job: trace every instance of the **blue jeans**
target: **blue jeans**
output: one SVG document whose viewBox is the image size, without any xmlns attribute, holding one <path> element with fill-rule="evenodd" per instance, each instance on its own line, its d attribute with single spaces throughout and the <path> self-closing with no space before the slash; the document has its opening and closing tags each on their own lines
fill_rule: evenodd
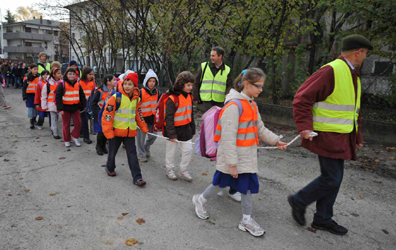
<svg viewBox="0 0 396 250">
<path fill-rule="evenodd" d="M 15 90 L 17 87 L 18 89 L 20 85 L 20 81 L 22 79 L 18 76 L 14 76 L 14 86 Z"/>
<path fill-rule="evenodd" d="M 133 180 L 134 181 L 138 181 L 136 180 L 142 179 L 141 170 L 138 160 L 136 149 L 135 141 L 135 137 L 115 137 L 113 138 L 108 140 L 109 144 L 109 148 L 108 157 L 106 165 L 106 167 L 110 172 L 114 171 L 116 167 L 115 164 L 115 157 L 122 142 L 124 143 L 127 155 L 128 163 L 130 169 L 132 174 Z"/>
<path fill-rule="evenodd" d="M 302 207 L 305 207 L 312 203 L 316 201 L 316 212 L 314 215 L 314 222 L 318 224 L 324 224 L 328 223 L 332 221 L 333 213 L 333 207 L 340 188 L 343 177 L 344 169 L 344 159 L 336 159 L 325 157 L 319 156 L 319 160 L 321 171 L 321 175 L 306 186 L 302 189 L 296 194 L 294 196 L 296 203 Z"/>
</svg>

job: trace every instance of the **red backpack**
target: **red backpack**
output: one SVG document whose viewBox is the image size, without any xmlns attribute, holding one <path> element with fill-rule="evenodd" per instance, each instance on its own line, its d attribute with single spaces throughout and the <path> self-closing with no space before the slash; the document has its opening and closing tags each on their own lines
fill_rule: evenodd
<svg viewBox="0 0 396 250">
<path fill-rule="evenodd" d="M 170 95 L 172 95 L 167 92 L 161 95 L 161 97 L 158 102 L 156 108 L 156 112 L 154 122 L 154 127 L 153 125 L 154 131 L 163 131 L 165 121 L 164 118 L 164 108 L 167 101 Z M 178 96 L 174 95 L 173 95 L 175 103 L 175 107 L 177 111 L 179 105 L 179 101 Z"/>
</svg>

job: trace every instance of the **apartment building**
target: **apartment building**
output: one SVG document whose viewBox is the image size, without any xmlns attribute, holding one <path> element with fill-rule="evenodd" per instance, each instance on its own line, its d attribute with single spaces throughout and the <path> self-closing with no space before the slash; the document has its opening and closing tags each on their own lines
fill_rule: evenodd
<svg viewBox="0 0 396 250">
<path fill-rule="evenodd" d="M 61 23 L 57 21 L 49 20 L 40 18 L 31 20 L 6 24 L 4 26 L 4 32 L 3 36 L 4 42 L 4 57 L 13 60 L 22 60 L 35 62 L 38 58 L 38 54 L 41 52 L 45 52 L 48 56 L 48 60 L 51 61 L 57 60 L 63 62 L 69 60 L 69 47 L 68 43 L 63 42 L 61 31 L 59 27 Z"/>
</svg>

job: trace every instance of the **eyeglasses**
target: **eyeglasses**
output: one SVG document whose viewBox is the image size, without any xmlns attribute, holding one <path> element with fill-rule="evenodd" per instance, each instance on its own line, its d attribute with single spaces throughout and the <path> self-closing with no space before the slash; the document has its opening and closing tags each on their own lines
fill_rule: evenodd
<svg viewBox="0 0 396 250">
<path fill-rule="evenodd" d="M 263 85 L 261 86 L 258 85 L 254 83 L 249 82 L 250 84 L 254 86 L 258 89 L 262 90 L 263 89 Z"/>
</svg>

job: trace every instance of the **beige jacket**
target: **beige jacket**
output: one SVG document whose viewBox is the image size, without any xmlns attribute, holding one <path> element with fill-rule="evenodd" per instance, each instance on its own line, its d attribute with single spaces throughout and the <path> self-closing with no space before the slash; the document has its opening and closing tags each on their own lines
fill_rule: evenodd
<svg viewBox="0 0 396 250">
<path fill-rule="evenodd" d="M 230 105 L 223 113 L 221 119 L 222 129 L 220 142 L 218 147 L 216 169 L 221 172 L 228 174 L 230 173 L 229 168 L 230 165 L 236 165 L 239 174 L 246 173 L 258 173 L 257 164 L 257 146 L 256 144 L 250 147 L 236 147 L 236 141 L 238 126 L 239 110 L 236 105 Z M 258 133 L 259 139 L 269 144 L 274 145 L 280 140 L 280 137 L 276 135 L 265 127 L 261 119 L 260 113 L 258 111 Z M 253 100 L 244 94 L 236 91 L 235 89 L 231 89 L 230 93 L 226 97 L 225 103 L 226 103 L 234 99 L 243 99 L 252 102 Z M 253 109 L 253 102 L 252 104 L 251 103 Z"/>
</svg>

